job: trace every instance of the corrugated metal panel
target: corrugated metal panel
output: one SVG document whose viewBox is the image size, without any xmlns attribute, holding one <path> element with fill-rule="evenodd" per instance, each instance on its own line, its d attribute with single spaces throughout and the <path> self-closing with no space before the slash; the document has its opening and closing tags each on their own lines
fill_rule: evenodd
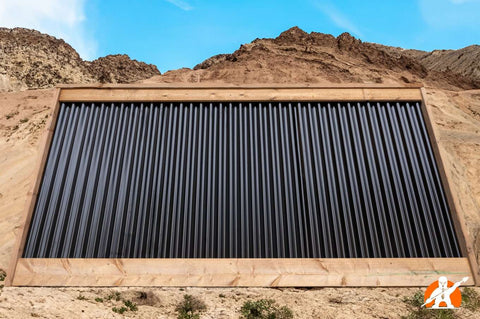
<svg viewBox="0 0 480 319">
<path fill-rule="evenodd" d="M 23 257 L 91 257 L 230 258 L 290 257 L 294 258 L 333 257 L 459 257 L 460 252 L 419 103 L 356 103 L 251 103 L 64 103 L 61 107 Z"/>
</svg>

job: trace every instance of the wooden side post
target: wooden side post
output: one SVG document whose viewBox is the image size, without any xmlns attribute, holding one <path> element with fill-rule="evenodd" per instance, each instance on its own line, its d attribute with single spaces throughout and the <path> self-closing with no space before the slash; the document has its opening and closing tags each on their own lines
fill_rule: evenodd
<svg viewBox="0 0 480 319">
<path fill-rule="evenodd" d="M 27 198 L 25 203 L 24 214 L 11 257 L 6 279 L 5 284 L 7 286 L 11 286 L 15 275 L 18 259 L 22 256 L 27 237 L 30 224 L 35 207 L 36 201 L 49 151 L 51 142 L 53 135 L 60 106 L 59 99 L 61 93 L 61 89 L 57 87 L 54 97 L 54 108 L 49 120 L 46 125 L 45 131 L 39 144 L 38 153 L 38 158 L 35 171 L 37 174 L 32 184 L 31 191 L 27 194 Z"/>
</svg>

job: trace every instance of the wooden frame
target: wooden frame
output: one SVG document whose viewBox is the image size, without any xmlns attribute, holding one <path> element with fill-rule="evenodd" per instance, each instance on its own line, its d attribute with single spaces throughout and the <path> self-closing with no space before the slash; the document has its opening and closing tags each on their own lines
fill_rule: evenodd
<svg viewBox="0 0 480 319">
<path fill-rule="evenodd" d="M 455 280 L 469 275 L 466 285 L 480 284 L 479 274 L 472 246 L 465 230 L 463 218 L 455 209 L 455 203 L 441 160 L 421 86 L 415 85 L 396 87 L 381 85 L 301 86 L 295 85 L 255 86 L 171 84 L 145 85 L 63 85 L 58 87 L 55 102 L 55 108 L 46 129 L 38 164 L 38 174 L 27 199 L 25 218 L 17 238 L 17 242 L 12 256 L 6 286 L 25 286 L 266 286 L 270 287 L 283 286 L 426 286 L 443 274 Z M 373 258 L 345 259 L 92 259 L 21 258 L 25 244 L 52 138 L 61 102 L 88 101 L 124 101 L 128 102 L 149 101 L 279 101 L 283 100 L 306 101 L 422 101 L 422 113 L 425 120 L 456 231 L 464 258 Z"/>
</svg>

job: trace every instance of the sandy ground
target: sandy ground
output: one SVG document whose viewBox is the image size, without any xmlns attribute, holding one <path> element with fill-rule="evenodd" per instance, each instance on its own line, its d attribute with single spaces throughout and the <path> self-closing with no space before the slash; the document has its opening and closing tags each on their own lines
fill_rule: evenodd
<svg viewBox="0 0 480 319">
<path fill-rule="evenodd" d="M 27 194 L 31 188 L 38 151 L 38 143 L 43 133 L 46 122 L 53 106 L 54 90 L 39 90 L 35 91 L 27 91 L 16 93 L 10 93 L 0 94 L 0 216 L 0 269 L 7 269 L 17 230 L 20 225 Z"/>
<path fill-rule="evenodd" d="M 437 139 L 443 162 L 456 204 L 458 210 L 464 217 L 470 237 L 473 242 L 478 264 L 480 264 L 480 148 L 480 90 L 471 90 L 459 92 L 453 92 L 437 90 L 427 90 L 427 104 L 433 115 L 434 127 L 437 135 Z"/>
<path fill-rule="evenodd" d="M 139 303 L 139 311 L 127 312 L 123 316 L 142 318 L 176 318 L 175 307 L 185 293 L 198 296 L 206 302 L 208 309 L 203 318 L 238 318 L 241 305 L 248 299 L 271 298 L 276 300 L 278 304 L 290 307 L 298 318 L 393 318 L 408 314 L 408 308 L 402 301 L 404 297 L 411 296 L 419 289 L 367 289 L 363 288 L 321 289 L 256 289 L 252 288 L 212 289 L 188 288 L 150 289 L 127 288 L 114 290 L 121 292 L 122 297 Z M 15 238 L 22 219 L 26 197 L 33 179 L 38 150 L 38 142 L 50 115 L 54 90 L 38 90 L 13 93 L 0 93 L 0 269 L 7 269 Z M 460 212 L 464 215 L 477 255 L 480 250 L 480 147 L 480 90 L 474 90 L 457 92 L 434 89 L 427 89 L 428 106 L 431 110 L 442 156 Z M 0 289 L 0 318 L 21 318 L 34 317 L 57 318 L 71 317 L 88 318 L 112 318 L 121 316 L 113 312 L 111 308 L 121 303 L 109 301 L 96 302 L 95 298 L 105 298 L 113 289 L 9 288 Z M 474 314 L 462 308 L 458 313 L 460 317 L 480 318 L 480 313 Z M 149 293 L 146 301 L 137 297 L 141 291 Z M 87 300 L 77 300 L 79 295 L 85 296 Z"/>
<path fill-rule="evenodd" d="M 407 307 L 402 301 L 403 297 L 413 295 L 418 289 L 347 288 L 341 289 L 326 288 L 322 289 L 277 289 L 255 288 L 232 289 L 222 288 L 209 289 L 195 288 L 141 289 L 135 288 L 113 289 L 92 289 L 20 288 L 4 288 L 0 298 L 0 318 L 24 318 L 35 316 L 50 318 L 68 317 L 73 318 L 114 318 L 123 317 L 111 311 L 114 306 L 121 306 L 121 302 L 111 301 L 96 302 L 95 298 L 105 298 L 114 291 L 121 292 L 121 297 L 139 303 L 138 312 L 126 312 L 123 316 L 139 318 L 176 318 L 175 306 L 182 300 L 184 294 L 189 294 L 197 296 L 207 304 L 207 311 L 201 318 L 238 318 L 242 304 L 247 299 L 254 300 L 263 298 L 274 299 L 280 305 L 286 305 L 293 311 L 296 318 L 394 318 L 408 313 Z M 145 301 L 139 299 L 140 292 L 146 292 L 148 297 Z M 78 300 L 79 294 L 88 300 Z"/>
</svg>

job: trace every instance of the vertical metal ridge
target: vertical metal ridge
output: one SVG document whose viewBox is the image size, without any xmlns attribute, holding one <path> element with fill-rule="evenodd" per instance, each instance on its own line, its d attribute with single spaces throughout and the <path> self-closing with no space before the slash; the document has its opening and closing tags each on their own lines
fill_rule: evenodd
<svg viewBox="0 0 480 319">
<path fill-rule="evenodd" d="M 343 140 L 342 142 L 345 147 L 345 151 L 347 160 L 347 172 L 348 184 L 350 185 L 351 197 L 351 205 L 352 215 L 355 232 L 358 237 L 358 243 L 356 252 L 356 256 L 371 256 L 369 245 L 370 241 L 367 236 L 366 225 L 362 213 L 362 202 L 360 193 L 362 189 L 359 185 L 358 164 L 355 157 L 356 153 L 355 147 L 352 147 L 356 133 L 352 124 L 352 120 L 350 112 L 353 106 L 349 103 L 342 106 L 341 124 L 343 132 Z"/>
<path fill-rule="evenodd" d="M 293 110 L 295 110 L 295 106 L 289 102 L 287 109 L 287 132 L 286 132 L 289 149 L 289 154 L 293 159 L 287 158 L 288 166 L 293 165 L 294 170 L 290 170 L 292 185 L 290 189 L 292 203 L 294 226 L 298 239 L 296 257 L 310 254 L 315 255 L 319 255 L 320 247 L 323 243 L 320 241 L 319 228 L 319 223 L 316 212 L 318 212 L 314 194 L 315 186 L 312 177 L 314 169 L 311 159 L 311 155 L 309 135 L 306 120 L 306 106 L 299 103 L 296 106 L 297 111 L 300 112 L 298 122 L 302 144 L 302 147 L 305 151 L 305 160 L 306 170 L 312 172 L 309 174 L 305 174 L 306 182 L 305 203 L 303 203 L 301 195 L 298 189 L 297 156 L 298 154 L 296 146 L 295 131 L 293 124 Z M 318 245 L 309 245 L 309 242 L 318 242 Z"/>
<path fill-rule="evenodd" d="M 460 252 L 432 148 L 418 102 L 262 102 L 148 103 L 62 103 L 24 252 L 24 257 L 127 258 L 325 258 L 410 257 L 459 257 Z"/>
</svg>

